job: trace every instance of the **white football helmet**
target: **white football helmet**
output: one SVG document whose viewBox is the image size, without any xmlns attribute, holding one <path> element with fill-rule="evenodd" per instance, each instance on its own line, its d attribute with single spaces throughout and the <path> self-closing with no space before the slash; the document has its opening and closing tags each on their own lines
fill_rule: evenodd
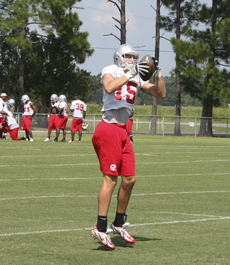
<svg viewBox="0 0 230 265">
<path fill-rule="evenodd" d="M 9 99 L 7 103 L 8 106 L 13 107 L 15 104 L 15 100 L 13 99 Z"/>
<path fill-rule="evenodd" d="M 30 100 L 28 95 L 23 95 L 21 98 L 21 102 L 25 104 L 28 100 Z"/>
<path fill-rule="evenodd" d="M 60 95 L 59 98 L 59 102 L 66 102 L 67 100 L 66 101 L 66 96 L 64 95 Z"/>
<path fill-rule="evenodd" d="M 88 122 L 83 122 L 82 127 L 83 130 L 86 130 L 88 127 Z"/>
<path fill-rule="evenodd" d="M 52 94 L 50 98 L 51 103 L 54 103 L 52 104 L 56 103 L 59 99 L 57 95 L 56 94 Z"/>
<path fill-rule="evenodd" d="M 139 58 L 139 54 L 134 50 L 133 46 L 127 44 L 123 44 L 115 51 L 114 56 L 114 63 L 118 66 L 126 69 L 127 63 L 125 59 L 125 55 L 134 55 L 136 59 L 132 60 L 134 65 L 137 62 Z"/>
</svg>

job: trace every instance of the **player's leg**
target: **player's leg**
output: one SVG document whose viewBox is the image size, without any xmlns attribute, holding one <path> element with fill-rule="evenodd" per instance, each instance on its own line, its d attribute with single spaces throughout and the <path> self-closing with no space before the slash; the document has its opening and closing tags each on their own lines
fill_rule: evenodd
<svg viewBox="0 0 230 265">
<path fill-rule="evenodd" d="M 125 241 L 132 244 L 135 243 L 135 240 L 126 230 L 129 225 L 129 223 L 125 223 L 125 222 L 127 218 L 126 211 L 129 201 L 133 187 L 135 183 L 135 176 L 123 176 L 122 178 L 122 182 L 119 189 L 118 193 L 117 202 L 117 209 L 116 216 L 114 221 L 111 225 L 110 227 L 113 231 L 114 233 L 118 233 L 123 239 Z"/>
<path fill-rule="evenodd" d="M 34 141 L 33 138 L 32 130 L 30 130 L 29 133 L 30 137 L 30 141 Z"/>
<path fill-rule="evenodd" d="M 71 130 L 71 141 L 70 139 L 69 143 L 74 143 L 74 141 L 75 131 Z"/>
<path fill-rule="evenodd" d="M 30 141 L 29 131 L 26 130 L 25 132 L 26 136 L 26 141 Z"/>
<path fill-rule="evenodd" d="M 125 213 L 128 205 L 132 190 L 134 186 L 136 180 L 135 176 L 123 176 L 122 178 L 122 182 L 119 189 L 118 193 L 117 204 L 117 212 L 120 213 Z"/>
<path fill-rule="evenodd" d="M 61 142 L 66 142 L 66 125 L 68 120 L 68 116 L 63 116 L 63 120 L 61 128 L 63 131 L 63 140 L 62 138 Z"/>
<path fill-rule="evenodd" d="M 82 131 L 79 131 L 79 139 L 78 141 L 80 144 L 82 136 Z"/>
<path fill-rule="evenodd" d="M 98 197 L 98 215 L 103 216 L 107 216 L 108 211 L 112 195 L 114 189 L 117 183 L 117 176 L 107 175 L 108 174 L 103 174 L 103 181 Z"/>
<path fill-rule="evenodd" d="M 54 142 L 58 142 L 58 138 L 60 133 L 60 129 L 59 127 L 56 131 L 56 136 L 54 140 Z"/>
<path fill-rule="evenodd" d="M 128 136 L 127 132 L 123 134 L 123 139 L 125 139 L 126 145 L 123 150 L 122 155 L 122 165 L 121 169 L 122 181 L 118 192 L 117 199 L 117 210 L 115 219 L 111 226 L 114 232 L 120 234 L 124 241 L 128 242 L 129 243 L 135 243 L 135 239 L 131 236 L 128 233 L 126 229 L 129 225 L 129 223 L 125 223 L 125 222 L 127 218 L 126 212 L 127 208 L 134 185 L 136 180 L 135 175 L 135 159 L 133 147 L 129 140 L 129 136 Z"/>
<path fill-rule="evenodd" d="M 103 181 L 98 197 L 98 211 L 97 224 L 95 228 L 91 230 L 91 236 L 100 240 L 102 244 L 106 247 L 111 249 L 115 249 L 115 245 L 112 243 L 108 232 L 107 231 L 107 216 L 109 207 L 111 200 L 112 194 L 117 182 L 117 176 L 115 176 L 103 174 Z"/>
<path fill-rule="evenodd" d="M 33 138 L 32 130 L 31 129 L 32 119 L 27 117 L 26 116 L 25 121 L 26 134 L 28 141 L 29 139 L 29 135 L 30 137 L 30 141 L 34 141 Z"/>
</svg>

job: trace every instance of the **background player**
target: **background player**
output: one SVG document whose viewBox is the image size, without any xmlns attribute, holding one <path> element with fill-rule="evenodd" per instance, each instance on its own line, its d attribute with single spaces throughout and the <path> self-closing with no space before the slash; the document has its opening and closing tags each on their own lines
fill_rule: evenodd
<svg viewBox="0 0 230 265">
<path fill-rule="evenodd" d="M 26 134 L 26 140 L 29 141 L 34 141 L 33 136 L 31 129 L 32 119 L 34 116 L 36 112 L 36 108 L 32 102 L 30 100 L 28 95 L 24 95 L 21 97 L 21 101 L 24 105 L 24 110 L 22 122 L 22 130 L 24 130 Z"/>
<path fill-rule="evenodd" d="M 57 123 L 59 118 L 58 116 L 59 110 L 58 108 L 59 104 L 58 99 L 59 99 L 57 95 L 56 94 L 52 94 L 50 98 L 51 103 L 51 107 L 49 112 L 48 114 L 47 121 L 49 122 L 48 135 L 46 139 L 43 141 L 50 141 L 50 137 L 52 132 L 52 130 L 56 130 L 57 133 Z"/>
<path fill-rule="evenodd" d="M 7 125 L 10 136 L 12 139 L 13 140 L 26 140 L 26 138 L 24 137 L 18 138 L 19 125 L 17 123 L 14 117 L 12 112 L 11 112 L 6 108 L 5 107 L 4 111 L 0 112 L 3 114 L 4 118 L 4 124 L 6 124 Z"/>
<path fill-rule="evenodd" d="M 75 95 L 70 108 L 72 112 L 73 117 L 71 127 L 71 141 L 70 139 L 69 143 L 74 143 L 74 136 L 76 132 L 79 132 L 79 138 L 78 143 L 82 142 L 81 141 L 82 133 L 82 126 L 84 122 L 85 124 L 85 119 L 87 107 L 85 103 L 79 99 L 77 95 Z"/>
<path fill-rule="evenodd" d="M 1 93 L 0 104 L 0 123 L 4 125 L 1 125 L 0 128 L 0 140 L 6 140 L 7 138 L 6 139 L 7 130 L 7 126 L 8 125 L 4 124 L 4 117 L 2 113 L 1 113 L 6 106 L 6 105 L 5 101 L 8 96 L 6 93 Z M 4 136 L 3 134 L 4 132 Z"/>
<path fill-rule="evenodd" d="M 58 142 L 58 138 L 60 133 L 61 128 L 63 131 L 63 140 L 62 138 L 61 142 L 66 142 L 66 126 L 68 119 L 68 111 L 67 100 L 65 95 L 60 95 L 59 98 L 59 106 L 58 104 L 59 114 L 57 124 L 56 139 L 55 137 L 54 142 Z"/>
</svg>

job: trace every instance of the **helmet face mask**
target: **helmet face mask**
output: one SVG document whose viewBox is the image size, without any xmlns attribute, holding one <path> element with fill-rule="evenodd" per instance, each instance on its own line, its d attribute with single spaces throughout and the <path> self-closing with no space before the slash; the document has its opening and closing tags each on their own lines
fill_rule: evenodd
<svg viewBox="0 0 230 265">
<path fill-rule="evenodd" d="M 59 98 L 59 102 L 66 102 L 67 100 L 66 101 L 66 96 L 64 95 L 60 95 Z"/>
<path fill-rule="evenodd" d="M 24 104 L 29 100 L 29 96 L 27 95 L 23 95 L 21 98 L 21 102 Z"/>
<path fill-rule="evenodd" d="M 115 51 L 114 56 L 114 62 L 117 66 L 122 68 L 126 68 L 128 64 L 135 64 L 137 63 L 139 58 L 139 54 L 136 52 L 132 46 L 127 44 L 123 44 Z M 135 58 L 131 58 L 131 54 L 133 57 Z"/>
<path fill-rule="evenodd" d="M 53 103 L 53 104 L 57 102 L 58 102 L 59 99 L 57 95 L 56 94 L 52 94 L 50 98 L 51 103 Z"/>
</svg>

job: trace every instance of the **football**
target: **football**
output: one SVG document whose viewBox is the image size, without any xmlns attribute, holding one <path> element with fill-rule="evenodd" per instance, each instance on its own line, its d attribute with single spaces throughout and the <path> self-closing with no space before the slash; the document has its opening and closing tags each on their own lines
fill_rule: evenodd
<svg viewBox="0 0 230 265">
<path fill-rule="evenodd" d="M 138 63 L 138 71 L 140 76 L 143 81 L 145 81 L 149 80 L 154 73 L 156 69 L 155 65 L 155 61 L 154 57 L 151 56 L 147 54 L 140 60 L 140 63 Z"/>
</svg>

